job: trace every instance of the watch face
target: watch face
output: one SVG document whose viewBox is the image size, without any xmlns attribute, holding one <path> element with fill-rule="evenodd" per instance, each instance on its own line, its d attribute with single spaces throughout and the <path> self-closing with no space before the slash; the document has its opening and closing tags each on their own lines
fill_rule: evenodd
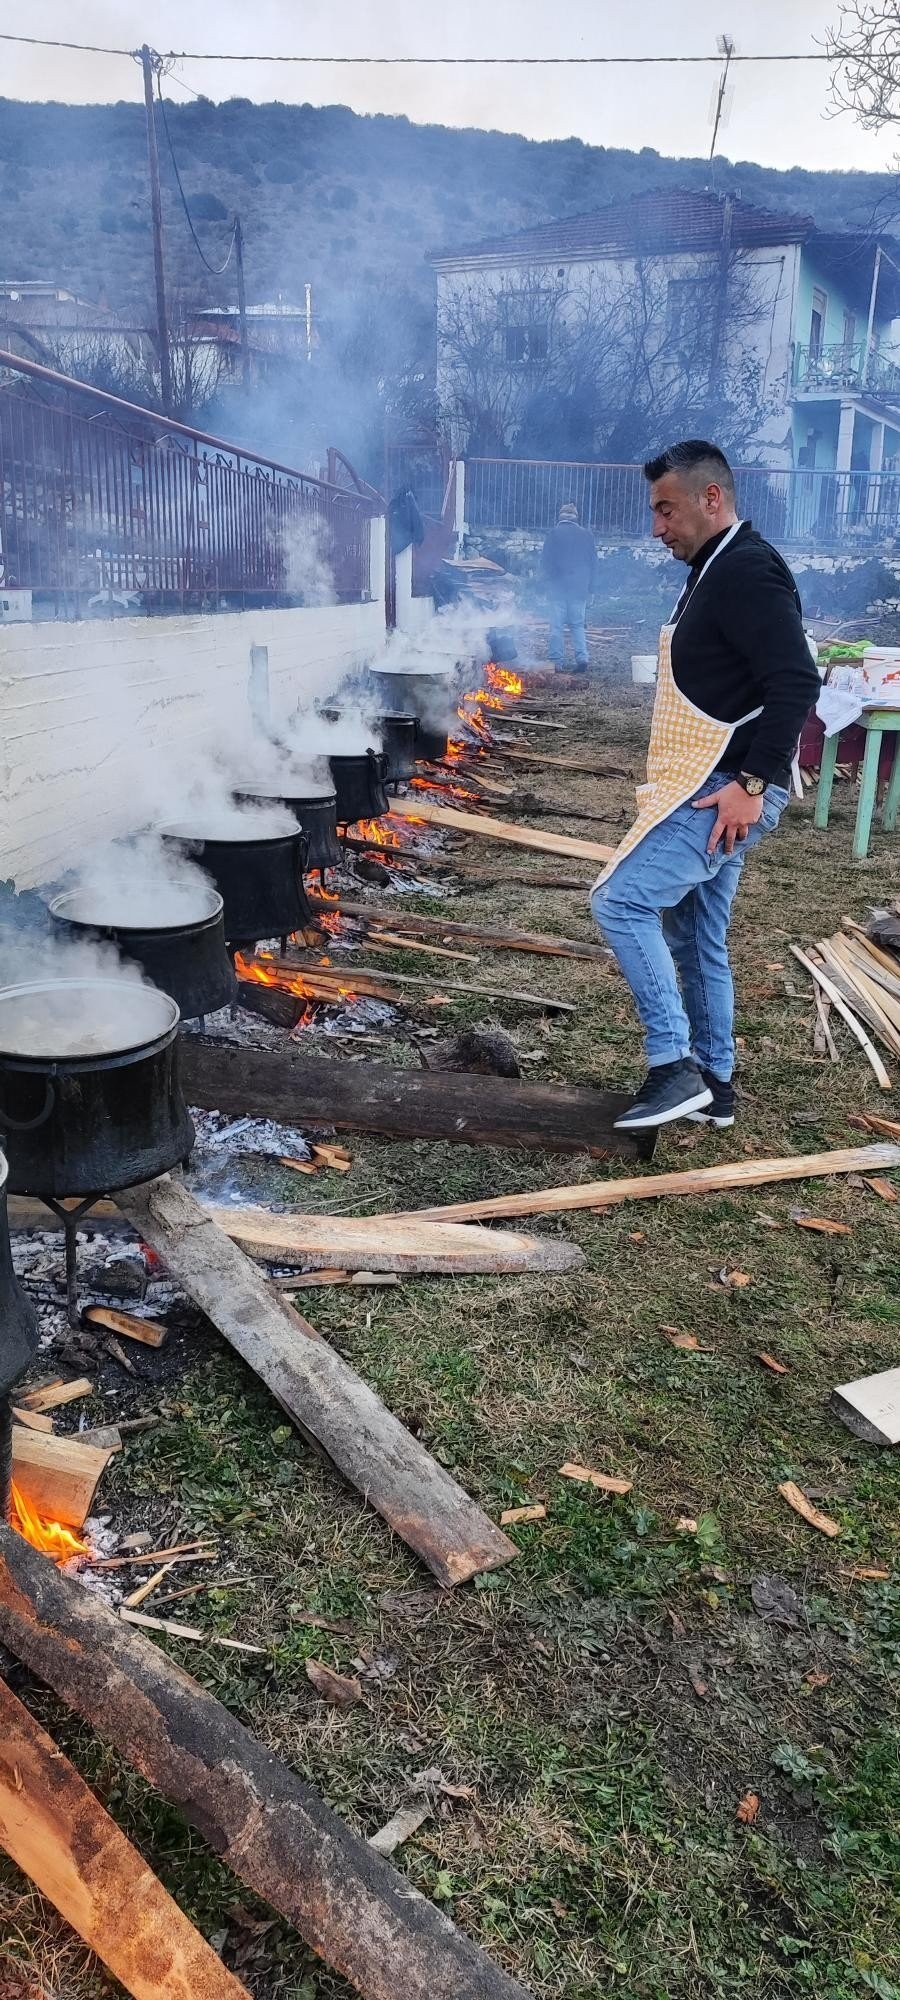
<svg viewBox="0 0 900 2000">
<path fill-rule="evenodd" d="M 753 797 L 760 796 L 765 790 L 765 781 L 757 777 L 751 776 L 743 776 L 742 781 L 744 788 L 748 794 Z"/>
</svg>

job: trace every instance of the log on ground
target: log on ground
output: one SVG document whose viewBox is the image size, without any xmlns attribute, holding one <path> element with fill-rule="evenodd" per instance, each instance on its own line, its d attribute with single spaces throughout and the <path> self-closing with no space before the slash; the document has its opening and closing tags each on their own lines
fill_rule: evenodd
<svg viewBox="0 0 900 2000">
<path fill-rule="evenodd" d="M 119 1205 L 170 1271 L 291 1416 L 403 1539 L 419 1554 L 446 1588 L 513 1559 L 517 1548 L 399 1422 L 355 1372 L 265 1280 L 261 1273 L 180 1183 L 165 1177 L 120 1194 Z"/>
<path fill-rule="evenodd" d="M 0 1641 L 74 1709 L 144 1777 L 172 1802 L 242 1882 L 286 1918 L 329 1966 L 344 1975 L 367 2000 L 527 2000 L 526 1990 L 497 1967 L 399 1873 L 340 1821 L 318 1795 L 152 1643 L 122 1624 L 99 1599 L 60 1572 L 12 1531 L 0 1524 Z"/>
<path fill-rule="evenodd" d="M 416 800 L 413 804 L 398 800 L 391 809 L 395 816 L 403 819 L 424 821 L 428 824 L 525 847 L 544 853 L 561 855 L 602 864 L 610 859 L 614 851 L 612 847 L 596 842 L 513 824 Z"/>
<path fill-rule="evenodd" d="M 654 1136 L 617 1133 L 613 1123 L 631 1100 L 623 1093 L 456 1073 L 450 1086 L 443 1074 L 404 1070 L 386 1064 L 342 1063 L 304 1055 L 291 1044 L 280 1050 L 241 1048 L 200 1036 L 184 1038 L 180 1049 L 181 1079 L 189 1103 L 239 1116 L 252 1115 L 289 1123 L 377 1133 L 396 1138 L 431 1138 L 467 1143 L 632 1159 L 652 1156 Z"/>
<path fill-rule="evenodd" d="M 340 897 L 337 907 L 340 913 L 361 920 L 368 926 L 378 929 L 380 925 L 397 932 L 408 931 L 414 936 L 454 939 L 481 944 L 491 950 L 510 950 L 528 954 L 566 957 L 609 964 L 612 956 L 608 947 L 601 944 L 501 927 L 481 927 L 461 921 L 374 907 Z M 333 901 L 320 907 L 334 911 Z"/>
<path fill-rule="evenodd" d="M 204 1211 L 248 1254 L 275 1263 L 301 1261 L 324 1268 L 454 1276 L 513 1273 L 559 1274 L 582 1268 L 586 1259 L 578 1246 L 552 1238 L 445 1223 L 420 1222 L 417 1217 L 396 1221 L 390 1217 L 377 1218 L 295 1213 L 278 1215 L 259 1207 L 209 1206 Z"/>
</svg>

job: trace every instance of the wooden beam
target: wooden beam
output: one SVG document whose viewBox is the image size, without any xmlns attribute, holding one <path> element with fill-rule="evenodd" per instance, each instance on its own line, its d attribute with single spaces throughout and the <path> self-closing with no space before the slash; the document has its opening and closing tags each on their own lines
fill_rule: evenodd
<svg viewBox="0 0 900 2000">
<path fill-rule="evenodd" d="M 263 1208 L 204 1205 L 204 1212 L 248 1254 L 276 1263 L 302 1261 L 321 1268 L 414 1274 L 461 1275 L 516 1273 L 556 1274 L 582 1268 L 585 1258 L 579 1247 L 556 1239 L 442 1223 L 421 1223 L 417 1216 L 403 1219 L 321 1215 L 313 1213 L 277 1215 Z"/>
<path fill-rule="evenodd" d="M 630 1101 L 621 1093 L 454 1072 L 451 1082 L 443 1072 L 401 1069 L 384 1063 L 341 1062 L 305 1055 L 292 1042 L 277 1050 L 240 1047 L 198 1036 L 183 1037 L 180 1049 L 180 1077 L 188 1103 L 238 1116 L 255 1115 L 287 1123 L 378 1133 L 397 1138 L 433 1138 L 465 1143 L 635 1159 L 652 1155 L 654 1134 L 630 1135 L 614 1131 L 614 1122 Z"/>
<path fill-rule="evenodd" d="M 601 864 L 613 857 L 614 849 L 596 842 L 544 831 L 524 825 L 517 825 L 417 800 L 408 802 L 399 800 L 392 804 L 392 815 L 410 821 L 420 820 L 426 823 L 532 849 L 545 854 L 557 854 Z"/>
<path fill-rule="evenodd" d="M 510 1561 L 519 1552 L 429 1453 L 387 1410 L 374 1393 L 266 1280 L 180 1182 L 165 1177 L 119 1194 L 118 1204 L 195 1302 L 266 1385 L 306 1435 L 310 1436 L 392 1527 L 419 1554 L 446 1588 Z"/>
<path fill-rule="evenodd" d="M 450 938 L 478 943 L 492 950 L 509 950 L 527 954 L 557 956 L 610 964 L 613 956 L 607 946 L 596 943 L 501 927 L 478 926 L 464 922 L 400 910 L 377 908 L 340 897 L 337 905 L 339 912 L 378 929 L 382 926 L 395 932 L 409 932 L 423 937 Z M 321 908 L 335 910 L 333 900 Z M 312 899 L 315 907 L 319 907 L 317 899 Z"/>
<path fill-rule="evenodd" d="M 529 1996 L 326 1806 L 317 1794 L 151 1642 L 124 1624 L 100 1601 L 0 1524 L 0 1640 L 177 1807 L 244 1884 L 288 1920 L 318 1955 L 369 2000 L 527 2000 Z"/>
<path fill-rule="evenodd" d="M 574 1003 L 543 994 L 509 988 L 496 988 L 482 984 L 445 979 L 439 971 L 433 979 L 407 973 L 355 966 L 352 960 L 339 967 L 310 966 L 302 956 L 289 952 L 267 962 L 276 973 L 283 969 L 289 978 L 292 971 L 301 973 L 305 984 L 321 996 L 330 997 L 347 990 L 395 1002 L 397 996 L 392 991 L 394 986 L 422 988 L 431 996 L 454 994 L 482 997 L 536 1008 L 541 1011 L 572 1013 L 576 1011 Z M 376 993 L 375 982 L 382 982 Z"/>
<path fill-rule="evenodd" d="M 560 1187 L 414 1211 L 399 1219 L 465 1221 L 577 1210 L 604 1209 L 630 1201 L 682 1195 L 695 1196 L 710 1192 L 857 1172 L 863 1173 L 900 1165 L 900 1145 L 885 1144 L 776 1159 L 745 1160 L 693 1170 Z M 385 1226 L 394 1217 L 384 1216 L 370 1219 Z"/>
<path fill-rule="evenodd" d="M 247 1988 L 227 1968 L 168 1893 L 64 1755 L 7 1686 L 0 1679 L 0 1844 L 135 2000 L 234 2000 L 248 2000 Z"/>
<path fill-rule="evenodd" d="M 26 1500 L 43 1518 L 73 1529 L 80 1529 L 91 1510 L 95 1489 L 111 1455 L 111 1450 L 82 1442 L 78 1436 L 40 1433 L 14 1423 L 12 1433 L 12 1478 Z"/>
</svg>

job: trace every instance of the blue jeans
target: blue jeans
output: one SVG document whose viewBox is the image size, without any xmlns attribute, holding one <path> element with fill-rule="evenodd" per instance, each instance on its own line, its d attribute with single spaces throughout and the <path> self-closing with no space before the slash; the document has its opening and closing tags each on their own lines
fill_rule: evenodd
<svg viewBox="0 0 900 2000">
<path fill-rule="evenodd" d="M 631 989 L 645 1031 L 647 1060 L 650 1067 L 694 1056 L 700 1066 L 727 1081 L 734 1067 L 734 991 L 726 938 L 745 856 L 766 834 L 775 830 L 789 798 L 786 789 L 768 786 L 761 818 L 729 857 L 721 844 L 713 856 L 706 852 L 716 815 L 714 808 L 697 811 L 690 802 L 677 809 L 621 861 L 608 883 L 593 890 L 591 910 Z M 733 774 L 717 770 L 700 789 L 698 797 L 718 790 Z"/>
<path fill-rule="evenodd" d="M 548 652 L 551 660 L 558 666 L 563 666 L 565 659 L 565 625 L 570 625 L 576 664 L 588 665 L 588 651 L 585 625 L 586 613 L 586 596 L 554 592 L 548 596 L 549 626 Z"/>
</svg>

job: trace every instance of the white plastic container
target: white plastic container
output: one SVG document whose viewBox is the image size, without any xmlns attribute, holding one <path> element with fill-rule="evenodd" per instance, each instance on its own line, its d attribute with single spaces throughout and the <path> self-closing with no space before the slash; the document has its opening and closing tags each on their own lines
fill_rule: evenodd
<svg viewBox="0 0 900 2000">
<path fill-rule="evenodd" d="M 636 685 L 649 685 L 655 683 L 657 676 L 657 657 L 654 653 L 649 655 L 631 655 L 632 682 Z"/>
<path fill-rule="evenodd" d="M 860 667 L 865 705 L 870 706 L 895 707 L 900 706 L 900 648 L 870 647 L 861 658 Z"/>
</svg>

